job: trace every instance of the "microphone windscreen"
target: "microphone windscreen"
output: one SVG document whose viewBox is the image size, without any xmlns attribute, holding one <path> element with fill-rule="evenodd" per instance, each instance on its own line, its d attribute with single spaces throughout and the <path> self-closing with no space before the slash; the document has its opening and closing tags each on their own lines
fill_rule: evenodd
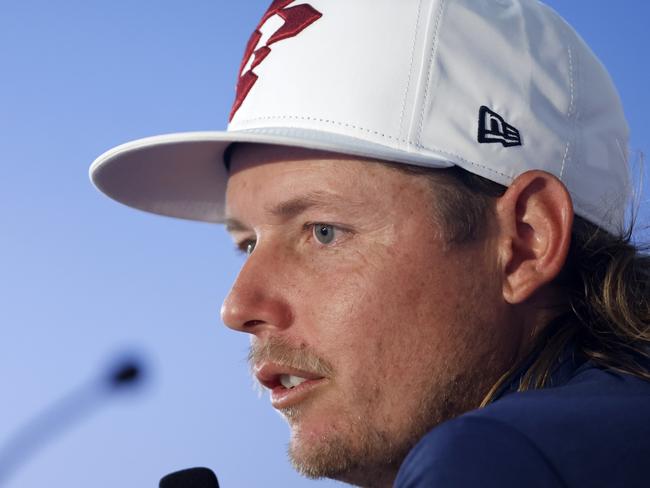
<svg viewBox="0 0 650 488">
<path fill-rule="evenodd" d="M 200 467 L 196 467 L 175 472 L 167 475 L 160 480 L 159 488 L 219 488 L 219 486 L 217 478 L 213 471 L 207 468 Z"/>
</svg>

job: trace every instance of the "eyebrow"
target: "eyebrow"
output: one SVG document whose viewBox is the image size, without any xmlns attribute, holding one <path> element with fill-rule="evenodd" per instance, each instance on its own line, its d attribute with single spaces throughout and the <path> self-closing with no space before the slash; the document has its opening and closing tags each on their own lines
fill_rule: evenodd
<svg viewBox="0 0 650 488">
<path fill-rule="evenodd" d="M 289 220 L 309 209 L 315 207 L 320 208 L 324 208 L 336 206 L 330 202 L 336 195 L 327 192 L 317 191 L 313 191 L 299 196 L 272 206 L 268 206 L 265 210 L 274 217 L 278 217 Z"/>
<path fill-rule="evenodd" d="M 239 220 L 235 218 L 226 218 L 224 221 L 225 227 L 227 232 L 231 233 L 236 232 L 242 232 L 250 230 L 249 227 Z"/>
<path fill-rule="evenodd" d="M 332 193 L 319 191 L 315 191 L 269 206 L 265 207 L 265 211 L 272 216 L 278 218 L 285 220 L 290 220 L 311 208 L 337 208 L 341 206 L 331 201 L 338 195 Z M 226 218 L 224 222 L 228 232 L 242 232 L 251 229 L 241 221 L 235 218 Z M 355 203 L 347 203 L 345 207 L 352 207 L 356 205 Z"/>
</svg>

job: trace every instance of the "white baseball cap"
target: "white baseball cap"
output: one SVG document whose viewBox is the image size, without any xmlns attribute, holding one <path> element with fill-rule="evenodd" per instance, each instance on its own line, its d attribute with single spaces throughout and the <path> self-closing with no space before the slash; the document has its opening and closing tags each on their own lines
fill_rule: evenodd
<svg viewBox="0 0 650 488">
<path fill-rule="evenodd" d="M 228 176 L 223 154 L 230 144 L 240 142 L 296 146 L 428 167 L 457 166 L 506 186 L 521 173 L 536 168 L 556 175 L 570 190 L 576 213 L 614 234 L 622 230 L 630 189 L 627 155 L 628 128 L 618 94 L 605 68 L 575 31 L 550 8 L 535 0 L 274 0 L 248 44 L 240 70 L 235 103 L 227 131 L 177 133 L 136 140 L 111 149 L 95 160 L 90 169 L 91 180 L 103 193 L 127 205 L 157 214 L 220 223 L 224 217 L 224 194 Z"/>
</svg>

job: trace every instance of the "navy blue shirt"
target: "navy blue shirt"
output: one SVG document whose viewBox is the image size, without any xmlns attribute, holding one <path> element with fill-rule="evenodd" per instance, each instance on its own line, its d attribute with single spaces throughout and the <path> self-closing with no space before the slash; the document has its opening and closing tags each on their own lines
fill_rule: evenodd
<svg viewBox="0 0 650 488">
<path fill-rule="evenodd" d="M 553 487 L 582 488 L 603 487 L 650 488 L 650 382 L 629 375 L 601 369 L 590 361 L 578 360 L 572 354 L 568 354 L 552 377 L 552 387 L 515 393 L 521 375 L 516 375 L 514 381 L 504 389 L 497 400 L 485 408 L 472 411 L 444 423 L 430 431 L 411 451 L 401 466 L 394 486 L 401 488 L 430 487 L 468 488 Z"/>
</svg>

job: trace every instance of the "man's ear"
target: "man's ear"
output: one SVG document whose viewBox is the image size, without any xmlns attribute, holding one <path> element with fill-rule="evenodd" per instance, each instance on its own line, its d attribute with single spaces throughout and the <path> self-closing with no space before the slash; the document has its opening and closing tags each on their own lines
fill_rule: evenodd
<svg viewBox="0 0 650 488">
<path fill-rule="evenodd" d="M 503 297 L 508 303 L 515 304 L 525 301 L 543 286 L 551 281 L 559 274 L 565 263 L 570 244 L 574 213 L 571 198 L 564 184 L 554 176 L 544 171 L 534 170 L 522 174 L 515 179 L 502 197 L 497 200 L 496 209 L 499 236 L 497 244 L 503 279 Z"/>
</svg>

